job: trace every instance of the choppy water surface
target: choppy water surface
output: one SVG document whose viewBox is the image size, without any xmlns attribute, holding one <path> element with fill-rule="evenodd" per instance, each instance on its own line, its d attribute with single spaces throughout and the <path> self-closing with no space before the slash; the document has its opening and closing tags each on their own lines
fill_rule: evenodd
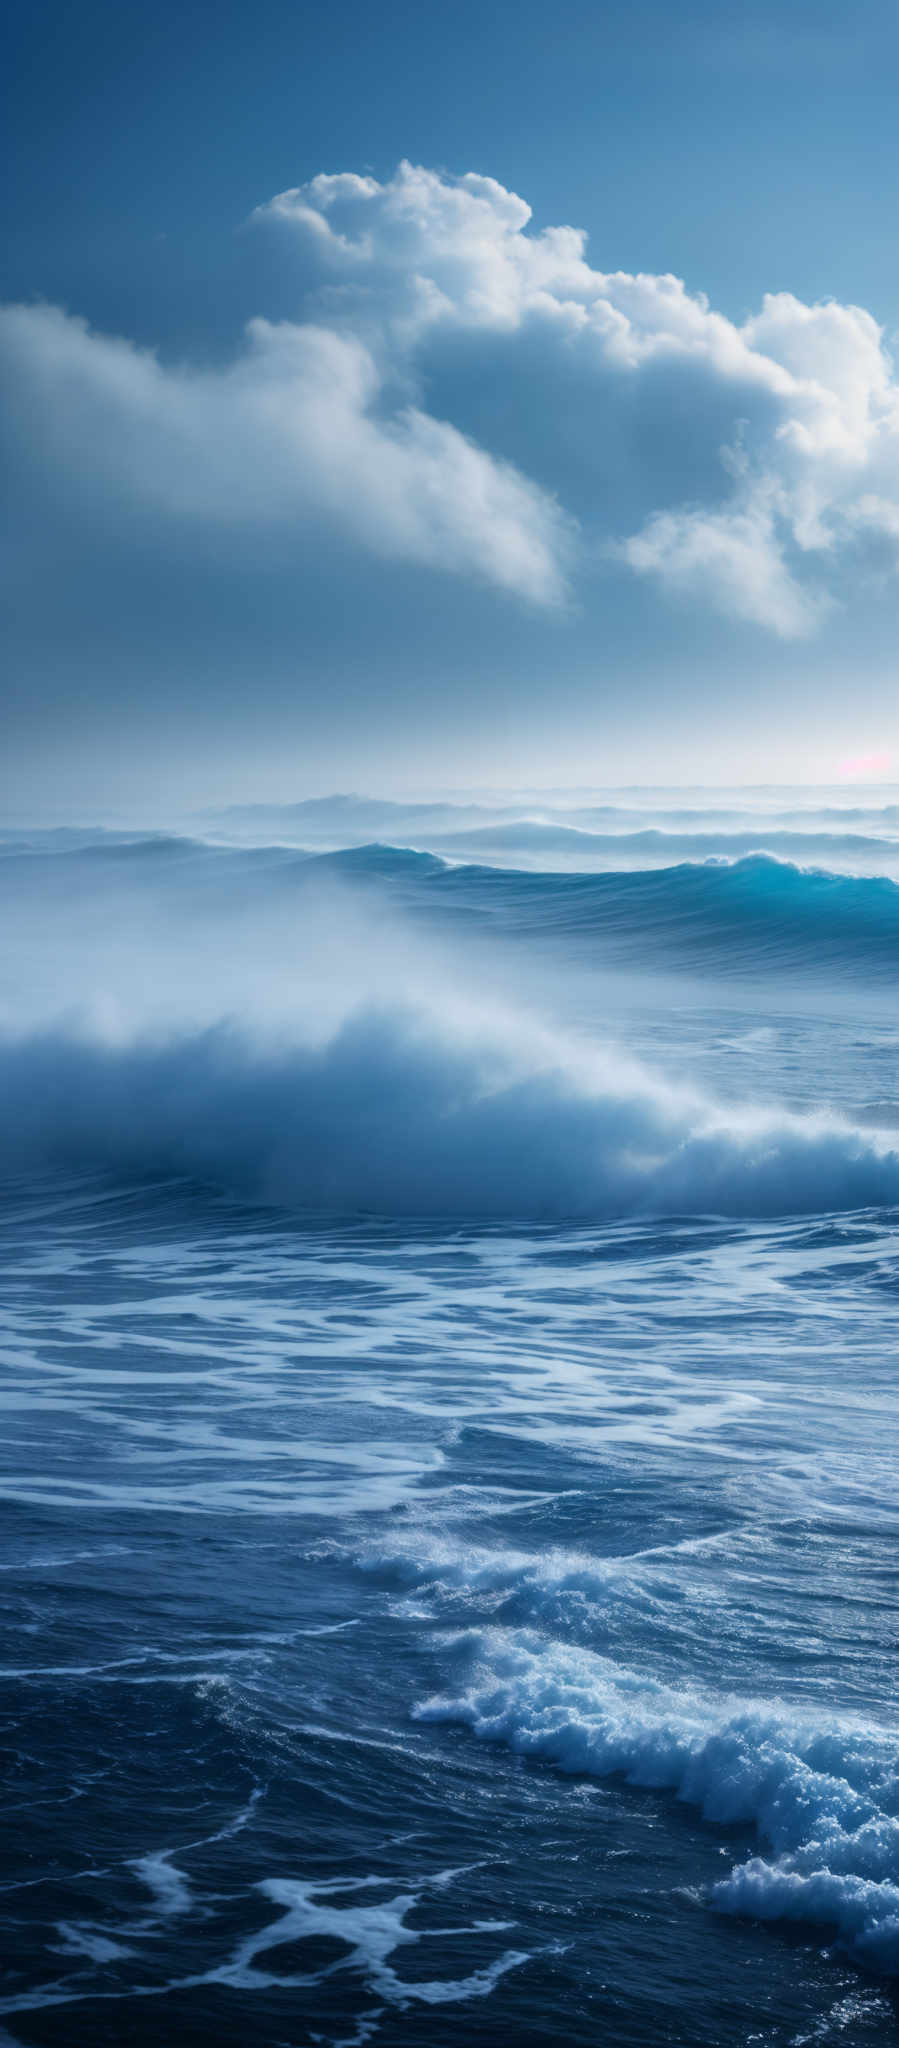
<svg viewBox="0 0 899 2048">
<path fill-rule="evenodd" d="M 2 1193 L 2 1739 L 5 1779 L 0 2038 L 23 2044 L 293 2044 L 592 2043 L 771 2048 L 895 2041 L 899 1963 L 899 1821 L 896 1347 L 899 1227 L 894 1026 L 887 1010 L 821 1002 L 820 983 L 744 1007 L 618 1003 L 615 1049 L 597 1077 L 603 983 L 590 1004 L 580 963 L 550 1081 L 533 1032 L 512 1071 L 498 1061 L 496 1011 L 477 1054 L 469 1021 L 429 1059 L 378 1012 L 352 1024 L 251 1059 L 199 1015 L 151 1036 L 78 1016 L 33 1022 L 9 1032 L 0 1063 L 8 1174 Z M 561 1213 L 586 1159 L 593 1177 L 574 1218 Z M 414 1203 L 430 1145 L 433 1200 Z M 284 1126 L 295 1160 L 284 1201 Z M 359 1199 L 347 1199 L 359 1133 Z"/>
</svg>

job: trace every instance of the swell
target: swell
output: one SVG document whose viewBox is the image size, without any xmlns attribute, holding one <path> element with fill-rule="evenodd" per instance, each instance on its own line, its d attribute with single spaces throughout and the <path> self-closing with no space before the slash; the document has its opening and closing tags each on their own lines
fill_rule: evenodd
<svg viewBox="0 0 899 2048">
<path fill-rule="evenodd" d="M 686 862 L 667 868 L 595 874 L 537 874 L 481 868 L 446 869 L 417 876 L 419 892 L 487 915 L 502 929 L 528 935 L 551 931 L 555 937 L 595 941 L 618 959 L 638 963 L 661 958 L 674 965 L 738 976 L 788 970 L 812 976 L 861 973 L 868 981 L 893 983 L 899 974 L 899 886 L 884 876 L 857 877 L 807 870 L 760 854 L 732 862 Z"/>
<path fill-rule="evenodd" d="M 518 868 L 445 858 L 422 848 L 367 843 L 324 854 L 279 846 L 236 848 L 163 836 L 124 841 L 111 836 L 76 848 L 45 835 L 40 850 L 15 842 L 0 850 L 0 921 L 31 919 L 36 945 L 64 911 L 67 924 L 116 898 L 117 907 L 177 920 L 187 914 L 281 916 L 337 887 L 439 925 L 488 932 L 491 938 L 554 939 L 613 963 L 644 967 L 648 963 L 736 979 L 774 974 L 891 987 L 899 977 L 899 885 L 884 874 L 849 874 L 804 866 L 761 852 L 658 864 L 603 870 Z M 663 848 L 663 836 L 651 836 L 654 848 Z"/>
<path fill-rule="evenodd" d="M 633 968 L 659 967 L 735 981 L 778 976 L 834 987 L 892 988 L 899 979 L 899 884 L 884 875 L 848 875 L 807 868 L 764 854 L 604 872 L 552 872 L 446 862 L 428 851 L 375 845 L 305 858 L 292 872 L 299 886 L 313 887 L 317 875 L 338 877 L 360 889 L 379 887 L 407 911 L 489 932 L 492 937 L 561 942 L 596 961 Z"/>
<path fill-rule="evenodd" d="M 162 838 L 43 852 L 9 846 L 0 859 L 0 920 L 29 918 L 37 946 L 64 913 L 67 934 L 74 915 L 83 921 L 115 898 L 117 913 L 174 920 L 192 916 L 257 918 L 288 917 L 334 889 L 426 921 L 436 930 L 487 932 L 492 939 L 552 940 L 599 961 L 644 968 L 653 965 L 734 980 L 777 976 L 838 986 L 893 988 L 899 978 L 899 884 L 886 876 L 836 873 L 759 853 L 594 872 L 526 869 L 448 860 L 426 850 L 375 843 L 322 854 L 282 847 L 240 849 Z"/>
</svg>

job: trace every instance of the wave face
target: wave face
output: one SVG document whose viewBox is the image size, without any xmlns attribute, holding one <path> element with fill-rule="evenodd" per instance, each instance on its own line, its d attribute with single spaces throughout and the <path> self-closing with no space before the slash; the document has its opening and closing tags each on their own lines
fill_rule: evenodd
<svg viewBox="0 0 899 2048">
<path fill-rule="evenodd" d="M 899 971 L 899 886 L 886 876 L 857 877 L 808 871 L 760 854 L 732 861 L 686 862 L 657 871 L 559 876 L 458 871 L 430 878 L 432 891 L 492 915 L 502 927 L 534 935 L 544 930 L 573 941 L 588 940 L 602 947 L 608 958 L 635 964 L 650 959 L 725 977 L 794 974 L 817 978 L 861 974 L 867 981 L 892 986 Z"/>
</svg>

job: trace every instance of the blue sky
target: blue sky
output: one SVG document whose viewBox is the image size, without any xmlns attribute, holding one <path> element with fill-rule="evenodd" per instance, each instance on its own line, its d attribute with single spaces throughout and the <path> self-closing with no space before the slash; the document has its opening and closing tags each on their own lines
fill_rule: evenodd
<svg viewBox="0 0 899 2048">
<path fill-rule="evenodd" d="M 35 6 L 12 19 L 11 195 L 0 322 L 10 526 L 6 555 L 10 802 L 63 806 L 307 793 L 348 782 L 388 788 L 528 782 L 831 778 L 845 759 L 898 754 L 895 658 L 899 589 L 899 404 L 889 348 L 898 320 L 895 95 L 899 21 L 892 7 L 608 7 L 303 8 L 266 1 L 208 9 Z"/>
</svg>

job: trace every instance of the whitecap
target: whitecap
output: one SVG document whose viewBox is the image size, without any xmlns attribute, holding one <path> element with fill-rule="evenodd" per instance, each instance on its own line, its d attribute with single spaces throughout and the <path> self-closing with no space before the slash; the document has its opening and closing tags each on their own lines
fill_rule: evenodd
<svg viewBox="0 0 899 2048">
<path fill-rule="evenodd" d="M 896 1730 L 845 1717 L 810 1715 L 788 1704 L 678 1690 L 596 1654 L 541 1639 L 486 1630 L 455 1639 L 473 1660 L 468 1684 L 457 1694 L 429 1699 L 414 1710 L 418 1721 L 456 1721 L 525 1755 L 544 1758 L 566 1772 L 624 1776 L 634 1786 L 671 1790 L 717 1824 L 751 1823 L 771 1855 L 751 1857 L 710 1889 L 709 1902 L 719 1910 L 831 1927 L 859 1959 L 888 1973 L 899 1972 L 899 1784 Z"/>
</svg>

